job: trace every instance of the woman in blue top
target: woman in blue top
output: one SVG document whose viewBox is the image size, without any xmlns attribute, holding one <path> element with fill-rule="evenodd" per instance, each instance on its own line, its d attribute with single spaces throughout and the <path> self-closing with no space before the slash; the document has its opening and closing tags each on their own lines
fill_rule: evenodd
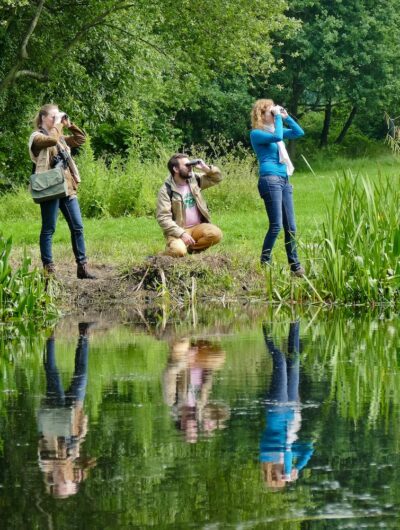
<svg viewBox="0 0 400 530">
<path fill-rule="evenodd" d="M 299 277 L 303 276 L 305 272 L 299 261 L 296 248 L 295 235 L 296 231 L 293 201 L 293 188 L 289 181 L 289 177 L 293 172 L 294 168 L 287 152 L 283 139 L 293 139 L 301 137 L 304 133 L 301 127 L 290 117 L 285 109 L 274 104 L 272 99 L 260 99 L 254 104 L 251 115 L 252 121 L 252 130 L 250 134 L 251 143 L 259 163 L 259 179 L 258 186 L 259 192 L 264 201 L 269 221 L 269 227 L 265 237 L 261 255 L 261 264 L 269 264 L 271 260 L 271 252 L 280 231 L 283 225 L 285 236 L 285 246 L 288 260 L 292 273 Z M 283 127 L 283 122 L 288 127 Z"/>
</svg>

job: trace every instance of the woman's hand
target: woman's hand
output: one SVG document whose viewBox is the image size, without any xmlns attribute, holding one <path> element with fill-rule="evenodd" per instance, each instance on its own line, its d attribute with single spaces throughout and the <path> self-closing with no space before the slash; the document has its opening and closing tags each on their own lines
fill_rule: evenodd
<svg viewBox="0 0 400 530">
<path fill-rule="evenodd" d="M 63 127 L 69 128 L 71 126 L 71 122 L 68 115 L 65 113 L 63 113 L 63 115 L 61 119 L 61 124 L 62 122 Z"/>
<path fill-rule="evenodd" d="M 281 115 L 281 107 L 278 105 L 276 105 L 271 108 L 271 112 L 274 116 Z"/>
<path fill-rule="evenodd" d="M 283 119 L 285 119 L 289 117 L 289 115 L 286 109 L 285 108 L 281 108 L 281 115 Z"/>
</svg>

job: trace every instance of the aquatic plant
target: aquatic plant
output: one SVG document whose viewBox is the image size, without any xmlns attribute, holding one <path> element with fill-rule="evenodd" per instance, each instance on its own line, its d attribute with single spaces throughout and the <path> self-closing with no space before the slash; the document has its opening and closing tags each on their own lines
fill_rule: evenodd
<svg viewBox="0 0 400 530">
<path fill-rule="evenodd" d="M 368 178 L 355 176 L 350 171 L 336 182 L 334 195 L 331 205 L 327 207 L 327 212 L 322 230 L 322 240 L 318 247 L 317 268 L 318 279 L 317 284 L 321 295 L 332 300 L 348 302 L 392 302 L 399 298 L 400 278 L 400 212 L 399 207 L 400 193 L 393 180 L 388 178 L 382 178 L 374 182 Z"/>
<path fill-rule="evenodd" d="M 6 240 L 0 232 L 0 322 L 13 322 L 27 319 L 43 323 L 56 317 L 57 311 L 53 303 L 51 295 L 47 292 L 45 282 L 40 272 L 36 269 L 31 270 L 31 259 L 25 254 L 19 267 L 13 270 L 10 263 L 10 255 L 12 247 L 12 241 L 11 237 Z"/>
</svg>

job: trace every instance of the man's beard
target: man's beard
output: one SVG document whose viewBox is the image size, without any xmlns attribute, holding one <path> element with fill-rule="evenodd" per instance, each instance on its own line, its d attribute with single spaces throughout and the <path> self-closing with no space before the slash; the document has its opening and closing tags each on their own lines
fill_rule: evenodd
<svg viewBox="0 0 400 530">
<path fill-rule="evenodd" d="M 182 170 L 179 171 L 179 175 L 182 179 L 187 180 L 189 180 L 192 176 L 192 170 L 188 171 L 187 173 Z"/>
</svg>

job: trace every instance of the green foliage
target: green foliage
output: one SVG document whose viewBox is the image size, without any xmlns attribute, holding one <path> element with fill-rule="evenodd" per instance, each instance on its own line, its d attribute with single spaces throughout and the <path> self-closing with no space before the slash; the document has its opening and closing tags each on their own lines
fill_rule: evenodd
<svg viewBox="0 0 400 530">
<path fill-rule="evenodd" d="M 333 122 L 330 129 L 328 146 L 322 150 L 315 148 L 318 144 L 324 119 L 323 113 L 310 111 L 305 114 L 301 119 L 301 124 L 307 134 L 302 138 L 297 150 L 298 165 L 303 168 L 302 159 L 301 154 L 312 163 L 321 161 L 321 169 L 330 160 L 340 157 L 352 159 L 366 157 L 370 158 L 380 156 L 388 151 L 383 142 L 373 139 L 365 134 L 355 122 L 352 126 L 342 142 L 339 144 L 330 141 L 339 135 L 342 124 L 345 118 L 343 109 L 333 109 Z"/>
<path fill-rule="evenodd" d="M 212 122 L 225 104 L 223 80 L 229 73 L 236 81 L 236 97 L 232 98 L 231 110 L 243 92 L 242 83 L 250 71 L 269 70 L 272 62 L 270 33 L 279 27 L 288 31 L 296 24 L 284 15 L 285 1 L 239 0 L 219 2 L 203 0 L 193 9 L 190 5 L 163 0 L 150 6 L 142 0 L 132 3 L 121 0 L 90 0 L 84 3 L 74 0 L 66 4 L 58 0 L 49 7 L 46 2 L 10 1 L 0 6 L 0 45 L 2 52 L 0 59 L 0 175 L 12 182 L 24 182 L 31 166 L 26 150 L 31 120 L 39 107 L 46 102 L 56 102 L 79 124 L 85 127 L 93 137 L 96 155 L 107 153 L 125 154 L 132 147 L 140 150 L 142 155 L 156 154 L 159 143 L 166 145 L 186 139 L 197 141 L 195 137 L 188 138 L 185 131 L 192 110 L 197 111 L 204 101 L 214 101 L 214 86 L 221 86 Z M 224 111 L 222 128 L 227 132 L 226 122 L 232 123 Z"/>
<path fill-rule="evenodd" d="M 128 215 L 140 216 L 154 213 L 156 197 L 159 188 L 167 173 L 166 166 L 166 153 L 160 151 L 159 159 L 153 162 L 141 162 L 137 157 L 137 153 L 132 150 L 125 161 L 116 156 L 108 165 L 104 159 L 95 159 L 89 142 L 84 147 L 78 159 L 80 170 L 83 176 L 79 194 L 79 199 L 83 214 L 87 217 L 100 217 L 105 216 L 118 217 Z"/>
<path fill-rule="evenodd" d="M 13 322 L 27 319 L 31 319 L 39 324 L 42 324 L 50 319 L 54 319 L 57 315 L 57 312 L 50 297 L 46 291 L 45 283 L 40 273 L 36 270 L 30 271 L 30 259 L 25 255 L 20 267 L 13 271 L 9 261 L 12 243 L 10 238 L 6 240 L 0 233 L 0 321 L 5 322 Z"/>
<path fill-rule="evenodd" d="M 79 199 L 83 214 L 87 217 L 119 217 L 129 215 L 136 217 L 155 214 L 156 200 L 159 189 L 168 175 L 167 162 L 172 152 L 160 147 L 157 158 L 150 160 L 140 160 L 137 150 L 131 149 L 126 159 L 115 157 L 108 163 L 103 159 L 95 159 L 90 143 L 87 142 L 77 159 L 82 176 L 82 181 L 79 192 Z M 224 179 L 222 183 L 206 192 L 211 210 L 220 211 L 256 207 L 254 164 L 254 156 L 240 145 L 233 151 L 232 144 L 219 137 L 216 141 L 210 140 L 207 150 L 212 152 L 215 157 L 215 164 L 224 169 Z M 206 157 L 205 148 L 192 146 L 188 151 L 194 155 Z"/>
<path fill-rule="evenodd" d="M 274 49 L 276 69 L 269 78 L 259 76 L 256 81 L 258 87 L 286 104 L 295 115 L 299 115 L 302 109 L 324 110 L 325 105 L 337 105 L 348 114 L 354 107 L 359 117 L 358 124 L 363 133 L 373 136 L 382 128 L 383 111 L 398 108 L 399 58 L 399 14 L 396 0 L 371 2 L 356 0 L 344 2 L 333 2 L 329 0 L 309 1 L 297 0 L 290 3 L 288 13 L 301 21 L 301 26 L 297 32 L 288 36 L 277 34 L 278 45 Z M 338 113 L 332 119 L 343 126 L 347 118 Z"/>
<path fill-rule="evenodd" d="M 400 198 L 399 185 L 395 185 L 393 179 L 383 178 L 374 182 L 364 177 L 356 177 L 350 173 L 346 173 L 343 178 L 337 180 L 332 204 L 327 207 L 327 212 L 322 231 L 322 241 L 315 247 L 316 251 L 312 258 L 312 269 L 316 272 L 318 289 L 322 296 L 335 301 L 352 302 L 380 302 L 393 303 L 399 300 L 400 288 L 400 215 L 398 206 Z"/>
</svg>

